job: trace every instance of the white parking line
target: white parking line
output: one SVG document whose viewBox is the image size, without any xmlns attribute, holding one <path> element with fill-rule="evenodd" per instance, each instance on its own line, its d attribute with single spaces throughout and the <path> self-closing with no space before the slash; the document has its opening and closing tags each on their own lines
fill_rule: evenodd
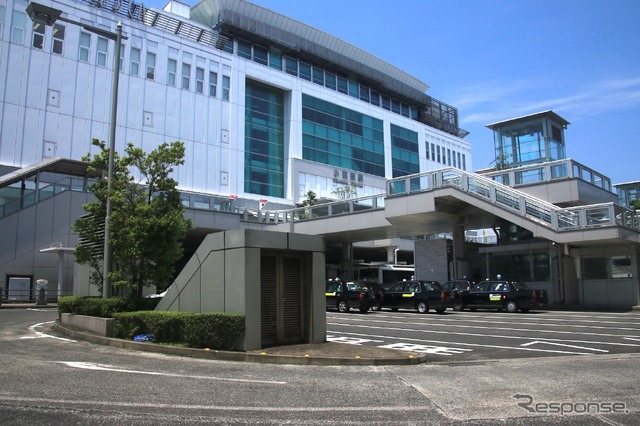
<svg viewBox="0 0 640 426">
<path fill-rule="evenodd" d="M 489 334 L 463 333 L 448 331 L 406 329 L 406 328 L 363 325 L 358 325 L 354 326 L 340 323 L 339 324 L 327 323 L 328 326 L 352 327 L 377 330 L 406 332 L 408 331 L 418 333 L 440 334 L 457 336 L 472 337 L 492 338 L 508 340 L 518 340 L 533 341 L 538 340 L 542 341 L 561 342 L 598 345 L 612 346 L 635 347 L 640 347 L 640 344 L 636 344 L 616 342 L 590 341 L 586 340 L 564 339 L 556 339 L 529 335 L 523 336 L 509 336 Z M 531 330 L 525 330 L 523 331 L 531 332 Z M 595 334 L 591 334 L 597 336 L 602 336 Z M 624 337 L 618 336 L 612 335 L 615 337 Z M 372 336 L 376 338 L 381 336 Z"/>
<path fill-rule="evenodd" d="M 499 349 L 503 349 L 521 351 L 537 352 L 561 354 L 590 355 L 593 352 L 581 352 L 561 350 L 541 349 L 518 346 L 509 346 L 495 345 L 479 344 L 460 342 L 450 342 L 431 340 L 408 338 L 403 338 L 388 336 L 364 334 L 348 332 L 342 332 L 338 334 L 344 334 L 358 336 L 363 336 L 367 338 L 381 338 L 389 340 L 394 340 L 404 342 L 416 342 L 420 344 L 433 344 L 455 346 L 462 346 L 480 348 Z"/>
<path fill-rule="evenodd" d="M 480 329 L 485 330 L 489 327 L 491 331 L 520 332 L 524 333 L 539 332 L 541 330 L 536 330 L 508 327 L 496 327 L 495 324 L 483 325 L 468 325 L 452 323 L 436 322 L 429 322 L 429 327 L 447 327 L 447 331 L 430 330 L 430 332 L 437 333 L 454 334 L 468 336 L 477 336 L 503 338 L 520 338 L 516 336 L 509 336 L 485 334 L 463 333 L 452 332 L 450 328 L 471 329 Z M 626 337 L 635 338 L 640 338 L 640 335 L 618 334 L 585 332 L 581 332 L 558 330 L 545 330 L 544 332 L 549 334 L 564 335 L 570 335 L 572 336 L 581 335 L 593 337 L 605 337 L 622 338 Z M 373 323 L 410 325 L 423 327 L 425 322 L 400 323 L 396 321 L 377 320 L 366 320 L 354 320 L 354 322 L 362 322 Z M 405 328 L 392 328 L 395 330 L 412 331 L 415 329 Z M 339 323 L 334 324 L 327 322 L 328 325 L 335 325 L 350 326 L 349 324 Z M 617 343 L 617 345 L 626 346 L 640 346 L 633 344 Z M 531 339 L 537 339 L 537 337 L 526 336 L 522 338 Z M 363 327 L 373 327 L 368 325 L 360 325 Z M 424 330 L 416 330 L 415 331 L 421 332 Z M 388 326 L 384 329 L 390 329 Z"/>
</svg>

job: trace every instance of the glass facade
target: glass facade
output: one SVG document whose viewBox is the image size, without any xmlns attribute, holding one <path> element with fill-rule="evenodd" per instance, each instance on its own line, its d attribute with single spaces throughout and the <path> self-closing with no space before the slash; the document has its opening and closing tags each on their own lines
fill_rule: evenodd
<svg viewBox="0 0 640 426">
<path fill-rule="evenodd" d="M 555 124 L 549 119 L 544 117 L 525 121 L 518 121 L 501 126 L 494 129 L 496 167 L 502 169 L 564 159 L 566 155 L 562 128 Z"/>
<path fill-rule="evenodd" d="M 285 196 L 284 185 L 284 136 L 283 132 L 284 124 L 284 95 L 282 91 L 251 81 L 246 82 L 245 135 L 245 167 L 244 192 L 282 198 Z"/>
<path fill-rule="evenodd" d="M 418 133 L 403 128 L 391 123 L 392 166 L 393 178 L 420 172 L 419 160 Z"/>
<path fill-rule="evenodd" d="M 308 160 L 342 168 L 384 177 L 385 175 L 383 121 L 366 115 L 304 94 L 302 98 L 303 102 L 303 159 Z"/>
</svg>

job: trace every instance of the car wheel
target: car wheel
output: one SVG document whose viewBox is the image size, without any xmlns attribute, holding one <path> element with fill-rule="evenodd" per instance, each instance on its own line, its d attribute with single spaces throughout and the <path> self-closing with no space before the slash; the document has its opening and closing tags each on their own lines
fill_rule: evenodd
<svg viewBox="0 0 640 426">
<path fill-rule="evenodd" d="M 349 312 L 350 308 L 347 302 L 345 301 L 339 301 L 337 307 L 338 311 L 344 313 Z"/>
<path fill-rule="evenodd" d="M 423 314 L 428 312 L 429 308 L 427 304 L 424 302 L 418 302 L 416 305 L 416 309 L 418 312 Z"/>
<path fill-rule="evenodd" d="M 507 302 L 505 306 L 506 310 L 510 313 L 514 313 L 518 311 L 518 306 L 516 302 L 512 300 L 511 300 Z"/>
<path fill-rule="evenodd" d="M 370 307 L 360 307 L 359 310 L 361 313 L 365 313 L 368 312 L 369 308 Z"/>
<path fill-rule="evenodd" d="M 439 308 L 435 309 L 438 314 L 444 314 L 446 310 L 446 308 Z"/>
<path fill-rule="evenodd" d="M 381 309 L 381 305 L 377 303 L 375 304 L 374 304 L 369 308 L 373 311 L 380 311 Z"/>
<path fill-rule="evenodd" d="M 458 304 L 453 307 L 454 312 L 455 311 L 463 311 L 464 309 L 464 305 L 462 304 Z"/>
</svg>

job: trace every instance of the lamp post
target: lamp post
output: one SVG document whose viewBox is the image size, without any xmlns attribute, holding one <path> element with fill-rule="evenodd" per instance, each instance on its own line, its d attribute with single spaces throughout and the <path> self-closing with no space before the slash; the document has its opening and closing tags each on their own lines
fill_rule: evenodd
<svg viewBox="0 0 640 426">
<path fill-rule="evenodd" d="M 44 24 L 51 27 L 58 20 L 79 26 L 90 32 L 115 41 L 113 81 L 111 107 L 108 161 L 106 211 L 104 231 L 103 298 L 108 298 L 112 296 L 112 287 L 109 275 L 111 271 L 111 264 L 110 219 L 112 209 L 111 196 L 114 167 L 115 141 L 120 61 L 120 53 L 122 41 L 128 38 L 122 35 L 122 24 L 118 22 L 115 33 L 80 22 L 61 17 L 62 11 L 38 3 L 30 2 L 26 10 L 32 21 L 37 25 Z"/>
</svg>

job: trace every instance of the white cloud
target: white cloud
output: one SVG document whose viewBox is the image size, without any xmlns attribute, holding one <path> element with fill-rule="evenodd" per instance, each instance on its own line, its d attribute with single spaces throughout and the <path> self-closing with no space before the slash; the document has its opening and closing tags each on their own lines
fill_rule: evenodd
<svg viewBox="0 0 640 426">
<path fill-rule="evenodd" d="M 562 113 L 572 120 L 576 120 L 581 117 L 593 116 L 609 111 L 629 108 L 640 105 L 640 79 L 618 79 L 598 81 L 581 87 L 574 86 L 559 88 L 537 82 L 525 82 L 521 81 L 505 82 L 493 82 L 486 84 L 476 84 L 462 88 L 454 95 L 455 99 L 451 103 L 461 110 L 460 122 L 462 126 L 473 124 L 484 124 L 547 110 L 553 110 L 558 113 Z M 542 97 L 544 93 L 558 92 L 561 88 L 566 95 L 558 97 Z M 573 93 L 567 92 L 573 88 Z"/>
</svg>

